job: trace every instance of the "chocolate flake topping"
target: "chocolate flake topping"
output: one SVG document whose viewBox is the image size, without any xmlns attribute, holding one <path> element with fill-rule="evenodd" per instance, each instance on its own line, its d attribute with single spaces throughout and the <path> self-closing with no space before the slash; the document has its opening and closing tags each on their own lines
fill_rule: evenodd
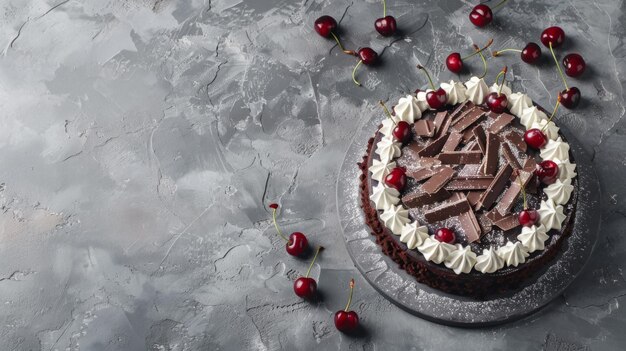
<svg viewBox="0 0 626 351">
<path fill-rule="evenodd" d="M 515 118 L 511 115 L 506 113 L 504 113 L 497 116 L 493 124 L 488 128 L 488 132 L 492 133 L 497 134 L 505 127 L 511 123 L 514 119 Z"/>
<path fill-rule="evenodd" d="M 500 169 L 492 182 L 487 189 L 482 195 L 476 207 L 482 207 L 488 209 L 491 207 L 497 198 L 504 189 L 510 176 L 512 172 L 512 167 L 508 164 L 507 164 Z"/>
<path fill-rule="evenodd" d="M 425 156 L 429 157 L 433 157 L 437 155 L 441 150 L 446 142 L 449 136 L 449 134 L 444 134 L 430 143 L 425 146 L 422 150 L 418 152 L 418 155 L 423 157 Z"/>
<path fill-rule="evenodd" d="M 402 201 L 405 206 L 409 208 L 417 208 L 434 203 L 443 201 L 447 199 L 451 196 L 451 193 L 444 189 L 442 189 L 437 192 L 433 194 L 429 194 L 424 191 L 420 188 L 415 191 L 408 194 L 402 197 Z"/>
<path fill-rule="evenodd" d="M 454 176 L 456 172 L 453 168 L 449 167 L 442 167 L 436 175 L 432 176 L 429 180 L 424 183 L 421 188 L 428 194 L 433 194 L 437 192 L 445 186 Z"/>
<path fill-rule="evenodd" d="M 444 164 L 480 164 L 482 160 L 482 152 L 478 151 L 451 151 L 449 152 L 443 152 L 438 155 L 438 159 Z"/>
<path fill-rule="evenodd" d="M 499 155 L 500 142 L 498 137 L 496 134 L 488 133 L 487 137 L 486 150 L 485 161 L 483 167 L 482 173 L 488 175 L 494 175 L 498 167 Z"/>
<path fill-rule="evenodd" d="M 433 137 L 435 133 L 435 126 L 432 120 L 421 119 L 414 123 L 414 127 L 415 133 L 418 136 L 429 137 Z"/>
<path fill-rule="evenodd" d="M 455 200 L 425 212 L 424 215 L 425 219 L 431 223 L 441 221 L 453 217 L 457 216 L 464 212 L 472 210 L 471 209 L 468 202 L 464 195 L 459 199 Z"/>
</svg>

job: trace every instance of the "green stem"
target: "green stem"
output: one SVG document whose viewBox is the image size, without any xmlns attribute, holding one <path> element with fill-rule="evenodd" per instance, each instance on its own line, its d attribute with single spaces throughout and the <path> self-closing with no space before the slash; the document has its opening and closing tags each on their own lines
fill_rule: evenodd
<svg viewBox="0 0 626 351">
<path fill-rule="evenodd" d="M 559 74 L 563 82 L 566 89 L 569 89 L 564 75 L 561 68 L 559 63 L 553 50 L 552 43 L 553 42 L 549 42 L 549 48 L 552 55 L 556 64 Z"/>
<path fill-rule="evenodd" d="M 387 1 L 383 0 L 383 17 L 386 17 L 386 2 Z"/>
<path fill-rule="evenodd" d="M 383 108 L 385 112 L 389 118 L 394 124 L 394 125 L 398 125 L 397 124 L 394 120 L 391 114 L 391 113 L 386 106 L 382 100 L 380 100 L 379 103 Z"/>
<path fill-rule="evenodd" d="M 331 33 L 331 34 L 337 43 L 341 50 L 345 53 L 346 51 L 342 44 L 341 43 L 338 37 L 332 32 Z"/>
<path fill-rule="evenodd" d="M 429 73 L 423 66 L 419 65 L 418 64 L 417 68 L 425 72 L 426 75 L 429 82 L 430 86 L 432 90 L 436 90 Z"/>
<path fill-rule="evenodd" d="M 492 56 L 496 57 L 500 55 L 501 53 L 506 52 L 516 52 L 520 53 L 523 51 L 519 49 L 506 48 L 508 49 L 503 49 L 496 51 L 492 53 Z"/>
<path fill-rule="evenodd" d="M 474 45 L 475 51 L 471 54 L 461 58 L 464 60 L 472 57 L 483 51 L 492 45 L 493 41 L 493 39 L 490 39 L 486 45 L 482 48 L 478 48 L 478 46 Z"/>
<path fill-rule="evenodd" d="M 487 72 L 487 63 L 485 58 L 481 51 L 479 54 L 483 63 L 484 67 L 484 71 L 483 74 L 478 78 L 484 78 L 486 76 Z"/>
<path fill-rule="evenodd" d="M 506 78 L 507 69 L 506 65 L 502 71 L 501 70 L 502 76 L 502 81 L 499 86 L 498 93 L 498 97 L 501 93 L 501 91 Z"/>
<path fill-rule="evenodd" d="M 277 226 L 276 215 L 277 210 L 275 209 L 273 209 L 273 222 L 276 230 L 279 235 L 284 241 L 289 242 L 289 241 L 282 233 L 278 225 Z"/>
<path fill-rule="evenodd" d="M 547 122 L 541 130 L 543 132 L 547 127 L 550 122 L 551 122 L 555 115 L 557 111 L 560 104 L 560 97 L 557 98 L 557 104 L 556 102 L 555 107 L 552 113 Z"/>
<path fill-rule="evenodd" d="M 491 9 L 493 10 L 491 11 L 494 11 L 506 3 L 509 0 L 503 0 Z"/>
<path fill-rule="evenodd" d="M 354 279 L 351 279 L 350 284 L 349 283 L 350 289 L 349 296 L 347 304 L 344 310 L 346 312 L 348 312 L 350 306 L 352 301 L 354 286 L 355 284 Z"/>
<path fill-rule="evenodd" d="M 309 277 L 310 273 L 310 272 L 317 257 L 320 251 L 324 249 L 323 248 L 322 246 L 318 246 L 316 250 L 315 254 L 311 263 L 309 267 L 305 276 L 305 277 Z"/>
<path fill-rule="evenodd" d="M 356 72 L 358 67 L 362 64 L 362 62 L 364 61 L 360 60 L 359 61 L 355 66 L 352 72 L 352 79 L 355 84 L 359 86 L 361 86 L 360 82 L 357 81 L 355 77 Z"/>
</svg>

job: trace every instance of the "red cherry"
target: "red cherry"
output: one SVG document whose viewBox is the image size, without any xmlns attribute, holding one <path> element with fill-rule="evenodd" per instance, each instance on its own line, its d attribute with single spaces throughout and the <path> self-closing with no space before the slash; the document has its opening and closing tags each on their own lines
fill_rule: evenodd
<svg viewBox="0 0 626 351">
<path fill-rule="evenodd" d="M 347 304 L 344 310 L 338 311 L 335 314 L 334 319 L 335 325 L 338 330 L 342 332 L 348 332 L 353 331 L 357 328 L 358 324 L 358 317 L 357 313 L 353 311 L 349 311 L 352 300 L 355 282 L 352 278 L 349 285 L 350 287 L 349 296 Z"/>
<path fill-rule="evenodd" d="M 463 67 L 463 63 L 461 55 L 457 52 L 454 52 L 447 57 L 446 61 L 446 65 L 449 70 L 454 73 L 459 73 L 462 71 Z"/>
<path fill-rule="evenodd" d="M 497 92 L 493 92 L 488 95 L 486 101 L 489 108 L 492 112 L 497 113 L 503 113 L 506 109 L 508 105 L 508 100 L 506 94 L 498 94 Z"/>
<path fill-rule="evenodd" d="M 402 142 L 402 143 L 407 142 L 411 134 L 411 128 L 408 122 L 404 121 L 399 121 L 396 125 L 392 132 L 395 140 Z"/>
<path fill-rule="evenodd" d="M 301 256 L 307 251 L 308 247 L 308 241 L 306 237 L 303 233 L 299 232 L 294 232 L 289 236 L 289 240 L 286 244 L 286 250 L 290 255 L 295 256 Z"/>
<path fill-rule="evenodd" d="M 568 76 L 573 77 L 577 77 L 583 74 L 586 68 L 586 64 L 583 58 L 580 54 L 574 53 L 566 55 L 563 59 L 563 65 L 565 68 L 565 72 Z"/>
<path fill-rule="evenodd" d="M 546 145 L 548 140 L 545 134 L 541 130 L 536 128 L 528 129 L 524 134 L 524 140 L 528 146 L 534 149 L 539 150 Z"/>
<path fill-rule="evenodd" d="M 368 65 L 370 65 L 375 64 L 378 58 L 378 54 L 372 49 L 368 47 L 365 47 L 358 50 L 358 55 L 363 64 Z"/>
<path fill-rule="evenodd" d="M 477 27 L 483 27 L 490 23 L 493 19 L 492 9 L 488 6 L 483 4 L 479 4 L 474 7 L 470 13 L 469 16 L 470 21 Z"/>
<path fill-rule="evenodd" d="M 315 296 L 317 289 L 317 285 L 316 281 L 312 278 L 308 277 L 298 277 L 294 283 L 294 291 L 296 295 L 302 298 L 307 299 L 311 299 Z"/>
<path fill-rule="evenodd" d="M 531 64 L 535 63 L 540 59 L 541 55 L 541 50 L 538 44 L 537 44 L 533 42 L 529 42 L 523 49 L 521 53 L 521 59 L 525 62 Z"/>
<path fill-rule="evenodd" d="M 545 47 L 549 47 L 550 42 L 552 43 L 552 47 L 554 48 L 558 47 L 564 42 L 565 38 L 565 34 L 562 28 L 557 26 L 553 26 L 545 29 L 541 35 L 541 41 Z"/>
<path fill-rule="evenodd" d="M 558 165 L 554 162 L 550 160 L 545 160 L 538 164 L 536 170 L 535 168 L 534 174 L 539 178 L 542 183 L 547 184 L 551 184 L 555 182 L 558 176 L 559 168 L 558 170 Z"/>
<path fill-rule="evenodd" d="M 396 167 L 391 170 L 389 174 L 384 178 L 385 184 L 398 190 L 398 191 L 402 191 L 406 184 L 406 179 L 405 170 L 400 167 Z"/>
<path fill-rule="evenodd" d="M 340 310 L 335 313 L 334 320 L 335 325 L 338 330 L 342 332 L 350 332 L 355 330 L 358 326 L 359 321 L 357 313 L 353 311 L 348 311 Z"/>
<path fill-rule="evenodd" d="M 275 203 L 272 203 L 268 206 L 273 209 L 278 209 L 279 205 Z"/>
<path fill-rule="evenodd" d="M 565 108 L 572 109 L 578 106 L 581 98 L 581 94 L 579 89 L 575 87 L 571 87 L 571 88 L 564 90 L 559 93 L 560 102 Z"/>
<path fill-rule="evenodd" d="M 526 209 L 522 211 L 519 214 L 518 218 L 520 225 L 524 226 L 529 227 L 533 226 L 538 221 L 539 217 L 539 215 L 537 211 L 533 209 Z"/>
<path fill-rule="evenodd" d="M 431 108 L 436 109 L 440 109 L 445 106 L 447 100 L 447 96 L 446 91 L 441 88 L 439 88 L 439 89 L 427 92 L 426 97 L 427 102 Z"/>
<path fill-rule="evenodd" d="M 396 21 L 394 17 L 392 16 L 387 16 L 380 18 L 376 19 L 375 24 L 375 28 L 379 34 L 380 33 L 383 36 L 387 37 L 393 35 L 396 31 Z"/>
<path fill-rule="evenodd" d="M 455 242 L 455 235 L 453 231 L 447 228 L 441 228 L 436 231 L 435 235 L 435 239 L 441 242 L 452 244 Z"/>
<path fill-rule="evenodd" d="M 337 27 L 337 22 L 332 16 L 324 15 L 315 20 L 314 27 L 317 33 L 321 36 L 327 38 L 331 36 L 331 32 L 335 31 Z"/>
<path fill-rule="evenodd" d="M 312 260 L 304 277 L 299 277 L 294 283 L 294 291 L 297 296 L 307 299 L 311 299 L 315 296 L 317 289 L 317 284 L 315 280 L 309 276 L 309 275 L 314 263 L 315 262 L 320 251 L 324 249 L 322 246 L 318 246 L 316 250 L 315 254 Z"/>
</svg>

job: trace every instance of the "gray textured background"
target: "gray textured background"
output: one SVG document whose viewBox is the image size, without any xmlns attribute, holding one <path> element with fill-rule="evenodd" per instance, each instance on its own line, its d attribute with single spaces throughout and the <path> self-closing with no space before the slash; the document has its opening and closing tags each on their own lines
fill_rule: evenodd
<svg viewBox="0 0 626 351">
<path fill-rule="evenodd" d="M 0 183 L 0 344 L 2 350 L 94 350 L 389 349 L 442 350 L 463 348 L 509 350 L 622 349 L 626 345 L 625 320 L 626 211 L 624 114 L 625 4 L 619 1 L 510 1 L 487 29 L 477 30 L 467 20 L 471 1 L 389 1 L 389 13 L 396 16 L 403 36 L 392 39 L 376 36 L 372 23 L 382 12 L 380 1 L 160 0 L 5 0 L 0 2 Z M 375 293 L 357 273 L 343 245 L 335 203 L 336 175 L 348 145 L 363 121 L 380 112 L 376 100 L 393 99 L 426 83 L 415 67 L 418 62 L 430 68 L 437 79 L 454 79 L 441 64 L 450 51 L 468 52 L 472 40 L 482 43 L 492 36 L 497 46 L 521 47 L 529 40 L 537 41 L 542 28 L 555 24 L 563 26 L 569 38 L 559 54 L 578 50 L 590 64 L 583 79 L 569 81 L 580 88 L 584 98 L 579 110 L 559 112 L 558 122 L 574 130 L 587 151 L 591 153 L 602 185 L 603 237 L 589 266 L 564 295 L 537 315 L 522 321 L 491 329 L 465 330 L 439 326 L 404 313 Z M 300 300 L 292 293 L 292 281 L 306 270 L 306 263 L 287 256 L 269 221 L 270 214 L 264 204 L 280 201 L 282 228 L 306 232 L 312 242 L 328 246 L 313 271 L 326 298 L 314 305 Z M 514 90 L 525 90 L 541 105 L 552 106 L 561 83 L 544 49 L 545 63 L 537 67 L 523 64 L 515 54 L 490 60 L 489 82 L 504 63 L 511 66 Z M 346 47 L 370 46 L 382 53 L 383 65 L 358 72 L 364 87 L 356 88 L 349 77 L 355 59 L 342 54 L 311 29 L 314 18 L 328 13 L 340 20 Z M 346 337 L 335 331 L 330 314 L 344 305 L 347 281 L 354 276 L 357 281 L 354 306 L 367 332 L 358 337 Z M 480 72 L 480 60 L 471 60 L 470 68 Z"/>
</svg>

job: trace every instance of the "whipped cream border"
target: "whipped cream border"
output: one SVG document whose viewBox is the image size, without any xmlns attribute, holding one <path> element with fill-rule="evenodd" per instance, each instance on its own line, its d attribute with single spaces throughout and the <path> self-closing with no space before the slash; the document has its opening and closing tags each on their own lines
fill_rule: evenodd
<svg viewBox="0 0 626 351">
<path fill-rule="evenodd" d="M 498 265 L 497 269 L 475 269 L 476 262 L 481 262 L 483 257 L 486 253 L 471 256 L 467 259 L 457 259 L 468 255 L 467 247 L 457 243 L 456 245 L 435 242 L 434 236 L 430 236 L 422 231 L 426 228 L 416 221 L 412 221 L 406 217 L 407 210 L 401 202 L 399 205 L 371 200 L 375 202 L 375 207 L 385 213 L 386 217 L 385 223 L 395 223 L 394 228 L 389 228 L 394 235 L 402 236 L 403 240 L 408 235 L 405 228 L 412 227 L 414 232 L 418 227 L 421 231 L 418 237 L 413 233 L 411 249 L 415 249 L 422 253 L 427 260 L 443 265 L 452 270 L 457 274 L 468 273 L 473 269 L 486 274 L 495 272 L 509 264 Z M 559 184 L 571 184 L 571 180 L 577 175 L 575 171 L 576 165 L 571 163 L 569 157 L 569 143 L 562 141 L 561 137 L 551 135 L 550 140 L 559 150 L 541 150 L 540 155 L 541 160 L 553 160 L 559 167 Z M 542 116 L 530 115 L 523 113 L 526 108 L 513 108 L 509 107 L 509 113 L 519 119 L 531 117 L 533 123 L 521 123 L 527 130 L 536 127 Z M 571 197 L 571 191 L 567 192 L 554 192 L 553 196 L 560 196 L 554 200 L 549 193 L 546 194 L 548 202 L 557 203 L 556 207 L 561 207 L 561 212 Z M 424 104 L 425 92 L 420 92 L 423 96 L 417 96 L 417 109 L 413 116 L 403 116 L 402 120 L 416 120 L 422 117 L 420 113 L 428 108 Z M 395 145 L 389 124 L 385 125 L 386 117 L 383 123 L 382 139 L 386 139 L 384 145 Z M 511 247 L 504 246 L 496 249 L 490 248 L 489 253 L 497 260 L 502 260 Z M 467 100 L 473 100 L 477 97 L 467 92 L 468 88 L 465 92 L 466 96 L 448 100 L 448 104 L 454 105 Z M 475 86 L 487 87 L 482 78 L 472 77 L 462 85 L 467 88 L 467 84 Z M 527 95 L 520 92 L 514 94 L 509 92 L 508 96 L 512 94 L 516 100 L 531 101 L 531 107 L 538 108 Z M 450 90 L 462 91 L 455 86 L 462 83 L 452 81 L 441 85 L 448 94 Z M 535 245 L 525 246 L 519 236 L 517 241 L 507 243 L 513 245 L 519 242 L 527 252 L 538 251 Z M 395 154 L 387 160 L 380 160 L 384 167 L 393 163 L 401 154 Z M 558 134 L 558 128 L 553 121 L 554 129 L 549 131 L 550 134 Z M 383 181 L 378 181 L 378 187 L 388 187 Z M 527 253 L 515 267 L 524 263 Z M 559 229 L 566 217 L 564 216 L 558 225 Z M 391 218 L 392 214 L 402 218 Z M 384 150 L 379 150 L 377 145 L 376 154 Z M 372 173 L 372 165 L 367 171 Z M 401 98 L 406 101 L 408 96 Z M 550 237 L 545 235 L 545 241 Z M 457 102 L 452 104 L 450 100 Z M 376 164 L 380 168 L 381 164 Z M 551 228 L 546 228 L 547 232 Z"/>
</svg>

